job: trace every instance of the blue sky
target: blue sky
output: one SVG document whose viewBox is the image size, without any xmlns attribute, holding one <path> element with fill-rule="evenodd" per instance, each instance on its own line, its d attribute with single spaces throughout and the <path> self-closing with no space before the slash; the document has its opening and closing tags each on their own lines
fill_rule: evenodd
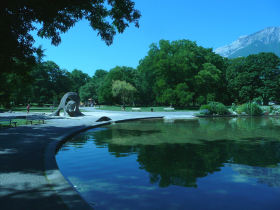
<svg viewBox="0 0 280 210">
<path fill-rule="evenodd" d="M 245 35 L 249 35 L 268 27 L 280 26 L 280 0 L 134 0 L 136 9 L 140 10 L 142 16 L 140 19 L 140 28 L 137 28 L 132 25 L 125 30 L 123 34 L 117 34 L 114 39 L 114 43 L 108 47 L 105 43 L 89 25 L 88 21 L 80 21 L 66 33 L 62 35 L 62 43 L 57 47 L 51 45 L 51 40 L 40 38 L 33 32 L 36 47 L 42 44 L 46 55 L 45 61 L 49 60 L 53 61 L 63 69 L 70 71 L 78 69 L 92 76 L 97 69 L 103 69 L 108 71 L 116 66 L 128 66 L 136 68 L 140 60 L 146 56 L 149 49 L 149 45 L 153 43 L 158 43 L 160 39 L 171 40 L 188 39 L 196 42 L 200 46 L 214 49 L 230 44 L 241 36 Z"/>
</svg>

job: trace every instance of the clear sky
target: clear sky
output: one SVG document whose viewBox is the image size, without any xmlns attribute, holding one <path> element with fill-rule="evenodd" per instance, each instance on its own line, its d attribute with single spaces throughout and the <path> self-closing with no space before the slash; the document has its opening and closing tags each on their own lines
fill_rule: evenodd
<svg viewBox="0 0 280 210">
<path fill-rule="evenodd" d="M 123 34 L 117 34 L 112 45 L 108 47 L 105 43 L 89 25 L 88 21 L 80 21 L 66 33 L 62 35 L 62 43 L 56 47 L 51 45 L 51 40 L 39 38 L 36 33 L 32 33 L 35 39 L 35 46 L 37 47 L 42 43 L 46 56 L 45 61 L 49 60 L 53 61 L 63 69 L 70 71 L 77 69 L 93 76 L 96 69 L 102 69 L 108 71 L 116 66 L 129 66 L 135 68 L 138 66 L 140 60 L 146 56 L 149 49 L 149 45 L 153 43 L 158 43 L 160 39 L 171 40 L 188 39 L 192 41 L 196 41 L 199 46 L 214 49 L 230 44 L 241 36 L 245 35 L 249 35 L 268 27 L 280 26 L 280 0 L 134 0 L 136 9 L 140 10 L 142 16 L 140 19 L 140 28 L 137 28 L 132 25 L 125 30 Z"/>
</svg>

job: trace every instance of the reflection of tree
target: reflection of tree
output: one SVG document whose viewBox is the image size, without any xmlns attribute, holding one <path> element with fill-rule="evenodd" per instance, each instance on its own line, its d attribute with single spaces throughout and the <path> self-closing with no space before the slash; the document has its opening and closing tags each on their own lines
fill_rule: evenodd
<svg viewBox="0 0 280 210">
<path fill-rule="evenodd" d="M 170 185 L 176 185 L 188 187 L 196 187 L 196 178 L 207 176 L 207 175 L 220 170 L 219 168 L 223 166 L 223 164 L 226 160 L 226 156 L 225 152 L 223 148 L 223 144 L 215 145 L 211 141 L 207 147 L 201 145 L 193 144 L 163 144 L 155 146 L 154 145 L 144 146 L 140 146 L 139 150 L 138 161 L 141 167 L 139 168 L 144 169 L 150 173 L 150 183 L 157 183 L 158 181 L 160 187 L 166 187 Z"/>
<path fill-rule="evenodd" d="M 245 139 L 245 137 L 242 142 L 229 142 L 228 141 L 226 150 L 231 161 L 228 162 L 249 165 L 249 166 L 270 167 L 275 167 L 280 161 L 279 150 L 280 152 L 280 145 L 279 141 L 266 141 L 265 139 L 255 138 L 249 138 Z M 274 140 L 276 139 L 271 139 Z"/>
<path fill-rule="evenodd" d="M 228 162 L 233 163 L 243 164 L 251 166 L 268 167 L 276 166 L 280 162 L 280 158 L 278 154 L 280 150 L 280 142 L 274 142 L 265 141 L 257 143 L 252 139 L 247 139 L 250 143 L 246 143 L 234 141 L 208 141 L 201 145 L 197 144 L 166 144 L 154 146 L 155 145 L 145 146 L 140 146 L 139 149 L 138 161 L 142 169 L 144 169 L 150 173 L 150 183 L 159 183 L 159 187 L 166 187 L 170 185 L 176 185 L 188 187 L 196 187 L 196 179 L 202 177 L 206 176 L 220 170 L 224 163 Z"/>
<path fill-rule="evenodd" d="M 280 141 L 274 137 L 279 136 L 279 127 L 271 124 L 271 122 L 278 121 L 278 118 L 270 118 L 268 122 L 265 117 L 257 117 L 253 118 L 208 118 L 196 120 L 192 120 L 184 122 L 176 120 L 172 123 L 164 124 L 164 121 L 129 122 L 107 126 L 105 130 L 90 133 L 88 138 L 93 140 L 96 145 L 100 147 L 108 147 L 109 153 L 118 157 L 127 156 L 131 154 L 138 154 L 137 161 L 141 168 L 149 172 L 150 183 L 157 183 L 161 187 L 166 187 L 170 185 L 175 185 L 189 187 L 197 187 L 196 182 L 197 178 L 201 178 L 220 170 L 224 163 L 237 164 L 241 164 L 251 167 L 260 167 L 265 168 L 269 171 L 272 167 L 276 167 L 280 160 L 279 152 L 280 150 Z M 269 183 L 258 173 L 253 173 L 245 172 L 266 183 Z M 279 177 L 280 171 L 274 170 L 274 175 L 269 178 L 271 183 L 273 178 Z"/>
<path fill-rule="evenodd" d="M 113 155 L 117 157 L 122 157 L 127 156 L 131 154 L 137 154 L 139 149 L 137 145 L 138 144 L 134 145 L 130 143 L 133 141 L 138 138 L 143 138 L 143 136 L 149 136 L 160 132 L 159 130 L 153 129 L 152 130 L 150 126 L 142 126 L 142 129 L 137 123 L 137 126 L 132 126 L 129 124 L 115 124 L 117 125 L 109 126 L 107 130 L 102 132 L 97 132 L 93 133 L 94 140 L 95 144 L 99 146 L 108 147 L 108 151 Z M 125 142 L 129 142 L 128 144 Z M 134 129 L 137 128 L 138 126 L 138 129 Z"/>
</svg>

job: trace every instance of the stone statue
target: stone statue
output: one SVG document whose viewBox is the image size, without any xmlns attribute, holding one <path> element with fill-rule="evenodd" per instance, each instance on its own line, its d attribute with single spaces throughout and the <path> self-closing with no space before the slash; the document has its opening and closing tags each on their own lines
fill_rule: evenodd
<svg viewBox="0 0 280 210">
<path fill-rule="evenodd" d="M 74 92 L 68 92 L 63 96 L 59 105 L 57 109 L 52 115 L 53 116 L 59 116 L 59 113 L 62 108 L 64 112 L 64 116 L 73 117 L 81 115 L 83 115 L 79 110 L 80 98 L 78 94 Z M 67 105 L 66 102 L 68 98 L 72 99 L 73 100 L 68 101 Z"/>
</svg>

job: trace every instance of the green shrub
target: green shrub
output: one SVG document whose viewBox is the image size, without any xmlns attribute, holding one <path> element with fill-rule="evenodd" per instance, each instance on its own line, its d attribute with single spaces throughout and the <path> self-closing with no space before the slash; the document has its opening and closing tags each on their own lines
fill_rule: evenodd
<svg viewBox="0 0 280 210">
<path fill-rule="evenodd" d="M 272 114 L 277 114 L 275 113 L 279 114 L 280 110 L 279 108 L 274 108 L 274 111 L 273 109 Z"/>
<path fill-rule="evenodd" d="M 220 104 L 217 104 L 216 109 L 217 114 L 220 115 L 224 115 L 228 114 L 229 111 L 228 110 L 225 105 L 222 104 L 222 103 L 218 103 Z"/>
<path fill-rule="evenodd" d="M 210 106 L 208 105 L 202 105 L 200 108 L 200 110 L 204 110 L 205 109 L 210 110 Z"/>
<path fill-rule="evenodd" d="M 274 111 L 274 107 L 272 106 L 270 106 L 269 109 L 269 113 L 272 113 Z"/>
<path fill-rule="evenodd" d="M 217 114 L 216 107 L 219 103 L 220 102 L 211 102 L 208 104 L 210 107 L 210 111 L 211 111 L 215 114 Z"/>
<path fill-rule="evenodd" d="M 256 103 L 246 103 L 242 105 L 243 106 L 238 107 L 236 111 L 237 111 L 238 114 L 241 114 L 243 112 L 247 113 L 245 114 L 254 115 L 259 115 L 263 112 L 259 105 Z"/>
<path fill-rule="evenodd" d="M 262 114 L 263 111 L 262 110 L 258 104 L 254 103 L 252 105 L 252 113 L 250 114 L 254 115 L 258 115 Z"/>
<path fill-rule="evenodd" d="M 242 112 L 242 106 L 240 106 L 236 108 L 236 111 L 239 116 Z"/>
<path fill-rule="evenodd" d="M 274 114 L 276 114 L 277 111 L 279 114 L 280 109 L 276 107 L 270 106 L 270 108 L 268 112 Z"/>
<path fill-rule="evenodd" d="M 232 103 L 231 109 L 232 111 L 236 111 L 237 107 L 235 103 Z"/>
<path fill-rule="evenodd" d="M 226 106 L 221 103 L 217 102 L 211 102 L 208 104 L 210 108 L 209 112 L 210 111 L 212 113 L 220 115 L 224 115 L 229 113 L 228 108 L 227 110 Z"/>
</svg>

